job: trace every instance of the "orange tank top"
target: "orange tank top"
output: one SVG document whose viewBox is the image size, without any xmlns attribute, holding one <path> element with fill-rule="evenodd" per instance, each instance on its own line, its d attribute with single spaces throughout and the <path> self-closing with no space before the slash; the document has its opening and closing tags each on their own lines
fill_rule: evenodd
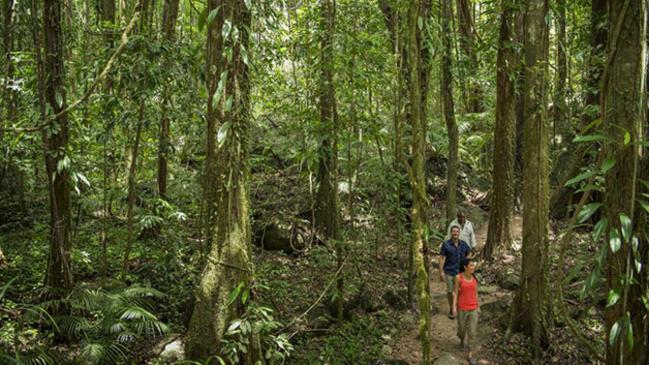
<svg viewBox="0 0 649 365">
<path fill-rule="evenodd" d="M 470 281 L 466 279 L 463 273 L 458 276 L 460 276 L 460 282 L 458 290 L 458 307 L 460 310 L 467 311 L 474 310 L 478 308 L 477 294 L 477 281 L 473 276 Z"/>
</svg>

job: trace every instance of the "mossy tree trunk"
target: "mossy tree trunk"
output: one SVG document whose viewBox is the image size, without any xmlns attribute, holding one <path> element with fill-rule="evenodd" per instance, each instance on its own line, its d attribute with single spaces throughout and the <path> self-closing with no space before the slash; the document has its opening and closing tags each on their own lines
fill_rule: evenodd
<svg viewBox="0 0 649 365">
<path fill-rule="evenodd" d="M 212 242 L 206 264 L 195 292 L 195 303 L 186 339 L 186 354 L 191 359 L 205 359 L 220 352 L 221 341 L 230 322 L 242 314 L 243 309 L 239 301 L 229 303 L 228 296 L 239 283 L 250 284 L 252 280 L 251 237 L 249 215 L 249 163 L 250 89 L 248 60 L 251 19 L 251 10 L 240 0 L 208 0 L 208 13 L 219 9 L 208 29 L 207 54 L 207 77 L 208 99 L 207 107 L 208 137 L 207 185 L 211 186 L 210 195 L 213 215 L 208 216 L 212 226 Z M 251 364 L 258 360 L 256 351 L 248 351 L 242 363 Z M 235 26 L 239 33 L 238 39 L 231 36 Z M 229 24 L 230 32 L 224 31 L 224 24 Z M 228 50 L 232 51 L 231 59 L 227 55 Z"/>
<path fill-rule="evenodd" d="M 457 0 L 457 15 L 458 21 L 459 41 L 463 58 L 461 63 L 467 79 L 466 81 L 467 89 L 465 92 L 467 96 L 465 105 L 467 113 L 479 113 L 484 111 L 483 99 L 484 97 L 482 88 L 478 81 L 476 72 L 479 66 L 479 60 L 477 50 L 475 46 L 475 40 L 476 36 L 475 32 L 474 11 L 472 0 Z"/>
<path fill-rule="evenodd" d="M 455 117 L 453 93 L 452 58 L 452 46 L 450 21 L 453 16 L 451 0 L 441 0 L 442 8 L 442 15 L 441 19 L 443 50 L 441 65 L 442 76 L 441 89 L 443 101 L 443 107 L 444 117 L 447 127 L 448 143 L 447 184 L 446 215 L 446 224 L 448 224 L 455 218 L 457 211 L 457 190 L 458 170 L 459 132 Z"/>
<path fill-rule="evenodd" d="M 425 231 L 427 223 L 428 200 L 425 185 L 425 175 L 424 170 L 426 145 L 426 120 L 427 112 L 426 103 L 428 91 L 430 68 L 430 51 L 427 36 L 428 32 L 431 3 L 425 0 L 410 0 L 407 12 L 407 49 L 409 81 L 408 85 L 411 119 L 411 155 L 412 166 L 408 166 L 411 186 L 413 192 L 412 219 L 412 252 L 414 256 L 412 260 L 416 279 L 415 294 L 417 299 L 419 314 L 419 336 L 422 348 L 422 365 L 429 365 L 431 361 L 431 298 L 429 284 L 429 267 L 426 257 L 426 250 Z"/>
<path fill-rule="evenodd" d="M 520 289 L 516 295 L 513 308 L 513 329 L 522 331 L 531 337 L 535 355 L 539 356 L 542 345 L 547 344 L 548 338 L 546 316 L 548 301 L 546 297 L 548 245 L 549 197 L 549 173 L 548 130 L 546 110 L 547 98 L 548 26 L 546 22 L 548 11 L 548 0 L 529 0 L 525 10 L 525 39 L 524 43 L 525 59 L 525 70 L 523 91 L 524 103 L 523 156 L 523 187 L 522 192 L 523 214 L 523 253 Z"/>
<path fill-rule="evenodd" d="M 170 108 L 170 94 L 168 88 L 167 83 L 163 83 L 162 98 L 163 112 L 160 121 L 159 150 L 158 148 L 158 169 L 157 173 L 158 193 L 161 198 L 166 199 L 168 170 L 168 156 L 171 151 L 170 136 L 170 120 L 169 116 Z M 165 41 L 169 46 L 175 41 L 175 33 L 176 21 L 178 16 L 179 0 L 165 0 L 164 3 L 162 21 L 162 33 Z"/>
<path fill-rule="evenodd" d="M 335 99 L 335 89 L 333 81 L 334 69 L 333 48 L 334 50 L 333 37 L 335 30 L 335 10 L 334 3 L 330 0 L 321 0 L 320 5 L 320 89 L 319 99 L 321 142 L 319 148 L 318 190 L 316 194 L 315 212 L 316 226 L 325 236 L 329 240 L 333 240 L 336 248 L 337 268 L 342 265 L 343 255 L 343 249 L 341 240 L 338 207 L 337 180 L 338 140 L 337 136 L 338 132 Z M 343 304 L 344 278 L 342 270 L 338 273 L 337 282 L 336 309 L 338 321 L 342 321 L 343 313 Z"/>
<path fill-rule="evenodd" d="M 400 9 L 400 2 L 395 0 L 380 0 L 380 6 L 389 33 L 397 74 L 396 86 L 394 90 L 394 127 L 395 131 L 394 152 L 394 169 L 398 177 L 405 173 L 403 165 L 404 147 L 404 135 L 405 123 L 410 123 L 412 116 L 409 107 L 404 108 L 404 99 L 408 96 L 410 79 L 408 63 L 407 44 L 407 34 L 402 27 L 408 23 L 403 20 L 403 9 Z M 415 281 L 415 272 L 412 260 L 414 256 L 413 245 L 408 244 L 407 290 L 408 302 L 413 303 Z M 399 177 L 396 190 L 397 198 L 395 213 L 397 220 L 397 231 L 399 235 L 402 231 L 401 214 L 401 201 L 404 191 L 402 182 Z"/>
<path fill-rule="evenodd" d="M 515 107 L 516 96 L 515 87 L 512 76 L 516 74 L 515 66 L 518 58 L 515 46 L 515 13 L 517 9 L 517 0 L 502 0 L 501 5 L 501 20 L 498 44 L 496 72 L 496 118 L 494 136 L 493 176 L 491 204 L 489 219 L 487 240 L 483 252 L 483 258 L 491 262 L 495 250 L 502 246 L 508 247 L 511 242 L 511 222 L 514 203 L 514 191 L 515 177 L 514 173 L 516 124 Z"/>
<path fill-rule="evenodd" d="M 6 108 L 0 115 L 5 118 L 0 123 L 0 202 L 2 206 L 0 210 L 0 225 L 10 221 L 14 221 L 26 212 L 24 194 L 23 173 L 13 160 L 13 153 L 3 141 L 4 137 L 4 127 L 8 127 L 16 121 L 18 109 L 17 102 L 18 93 L 11 84 L 15 76 L 15 67 L 12 55 L 14 51 L 14 33 L 17 3 L 13 0 L 3 0 L 3 31 L 3 52 L 2 56 L 3 74 L 2 90 L 0 94 L 3 100 L 1 107 Z"/>
<path fill-rule="evenodd" d="M 70 255 L 71 251 L 70 228 L 70 194 L 69 159 L 66 155 L 68 144 L 68 114 L 64 114 L 54 119 L 43 132 L 45 159 L 49 195 L 51 224 L 50 231 L 50 249 L 45 284 L 56 290 L 67 290 L 73 286 L 73 279 Z M 53 114 L 58 114 L 66 108 L 66 101 L 64 57 L 65 53 L 61 20 L 62 2 L 58 0 L 45 0 L 43 16 L 44 50 L 44 75 L 38 76 L 43 78 L 45 102 L 50 106 Z"/>
<path fill-rule="evenodd" d="M 643 126 L 645 118 L 646 33 L 647 3 L 643 0 L 609 2 L 609 14 L 610 24 L 608 42 L 608 67 L 603 77 L 603 97 L 602 110 L 605 134 L 613 139 L 605 146 L 606 158 L 614 160 L 615 164 L 605 175 L 606 191 L 604 205 L 609 224 L 606 266 L 608 292 L 620 298 L 606 308 L 605 318 L 606 330 L 606 363 L 610 365 L 635 364 L 645 364 L 649 362 L 649 338 L 647 312 L 642 300 L 647 300 L 649 283 L 647 271 L 649 244 L 645 211 L 638 204 L 639 193 L 647 193 L 639 180 L 647 177 L 647 172 L 640 169 L 644 151 L 639 142 L 644 136 Z M 620 329 L 618 336 L 611 338 L 615 325 Z M 628 337 L 633 338 L 633 347 L 629 347 Z M 633 244 L 633 237 L 637 238 L 637 243 Z"/>
</svg>

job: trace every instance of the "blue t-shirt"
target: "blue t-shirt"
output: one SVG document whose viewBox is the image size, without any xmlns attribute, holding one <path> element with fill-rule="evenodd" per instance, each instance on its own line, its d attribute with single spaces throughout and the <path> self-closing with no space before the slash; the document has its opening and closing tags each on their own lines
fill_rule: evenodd
<svg viewBox="0 0 649 365">
<path fill-rule="evenodd" d="M 458 245 L 456 246 L 450 238 L 449 240 L 443 242 L 440 251 L 440 255 L 445 256 L 446 258 L 444 266 L 444 272 L 449 275 L 455 276 L 459 274 L 461 266 L 465 259 L 467 257 L 471 250 L 470 246 L 464 241 L 460 240 Z"/>
</svg>

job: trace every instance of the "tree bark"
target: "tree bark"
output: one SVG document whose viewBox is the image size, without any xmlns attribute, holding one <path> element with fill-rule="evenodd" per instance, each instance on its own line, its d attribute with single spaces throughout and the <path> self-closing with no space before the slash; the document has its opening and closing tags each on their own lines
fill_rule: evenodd
<svg viewBox="0 0 649 365">
<path fill-rule="evenodd" d="M 44 130 L 43 137 L 50 206 L 51 227 L 50 250 L 45 285 L 57 290 L 65 291 L 71 288 L 73 284 L 72 270 L 70 256 L 71 247 L 70 234 L 70 197 L 69 166 L 69 160 L 66 155 L 68 143 L 68 118 L 65 114 L 55 120 Z M 64 57 L 65 53 L 61 23 L 62 19 L 61 14 L 62 5 L 61 0 L 44 0 L 43 26 L 45 43 L 44 48 L 45 57 L 43 78 L 45 87 L 45 102 L 50 105 L 53 114 L 57 114 L 66 108 L 66 101 Z"/>
<path fill-rule="evenodd" d="M 468 73 L 467 91 L 468 97 L 466 108 L 467 112 L 472 113 L 479 113 L 484 111 L 483 98 L 483 92 L 482 88 L 478 82 L 476 73 L 479 66 L 479 60 L 477 52 L 475 48 L 475 26 L 473 14 L 473 5 L 471 0 L 457 0 L 458 26 L 460 35 L 459 39 L 464 59 L 462 63 Z M 451 13 L 445 16 L 452 16 L 452 10 Z"/>
<path fill-rule="evenodd" d="M 170 107 L 170 96 L 168 91 L 167 82 L 162 85 L 163 91 L 163 95 L 162 99 L 163 105 L 163 114 L 160 120 L 160 129 L 158 159 L 158 173 L 157 177 L 158 187 L 158 193 L 161 198 L 166 199 L 168 168 L 168 155 L 170 152 L 170 120 L 168 114 Z M 179 0 L 165 0 L 164 4 L 162 30 L 165 42 L 173 43 L 175 39 L 175 28 L 178 15 Z"/>
<path fill-rule="evenodd" d="M 209 161 L 207 161 L 209 180 L 213 187 L 209 195 L 213 198 L 210 202 L 215 208 L 216 214 L 211 215 L 212 229 L 212 245 L 195 294 L 196 301 L 188 329 L 185 351 L 189 359 L 205 359 L 214 354 L 219 354 L 221 341 L 230 321 L 242 315 L 243 308 L 239 301 L 231 304 L 227 298 L 238 284 L 250 285 L 252 281 L 251 236 L 249 217 L 249 166 L 248 161 L 249 145 L 248 134 L 250 126 L 250 90 L 248 61 L 246 57 L 248 50 L 251 22 L 251 11 L 239 0 L 208 0 L 208 12 L 220 9 L 208 29 L 207 56 L 207 77 L 208 99 L 207 108 Z M 223 26 L 226 20 L 239 30 L 238 42 L 233 42 L 232 37 L 223 37 Z M 263 360 L 256 351 L 249 351 L 244 355 L 243 364 L 253 364 L 258 360 Z M 220 79 L 224 80 L 221 95 L 216 93 Z M 232 57 L 228 58 L 225 54 L 227 48 L 232 49 Z M 217 124 L 221 133 L 217 137 Z"/>
<path fill-rule="evenodd" d="M 335 89 L 333 81 L 334 68 L 333 49 L 333 37 L 335 30 L 335 12 L 334 3 L 330 0 L 321 0 L 320 5 L 320 32 L 321 36 L 320 43 L 320 61 L 321 73 L 319 106 L 320 110 L 321 142 L 319 150 L 318 190 L 316 194 L 316 226 L 324 234 L 326 238 L 334 241 L 336 247 L 337 263 L 338 269 L 342 263 L 343 249 L 340 240 L 340 233 L 338 209 L 337 179 L 338 141 L 338 131 L 336 111 Z M 342 271 L 340 271 L 337 280 L 336 310 L 338 320 L 343 321 L 343 294 L 344 284 Z"/>
<path fill-rule="evenodd" d="M 610 1 L 609 6 L 608 67 L 605 71 L 602 82 L 602 109 L 604 133 L 613 140 L 605 146 L 606 157 L 617 162 L 605 175 L 606 193 L 604 203 L 609 224 L 607 235 L 608 240 L 606 261 L 608 293 L 616 293 L 621 298 L 608 306 L 605 313 L 606 335 L 606 361 L 607 365 L 644 364 L 649 362 L 648 346 L 649 338 L 647 312 L 643 302 L 647 297 L 648 278 L 647 273 L 647 255 L 649 248 L 645 213 L 636 200 L 644 190 L 639 180 L 647 176 L 647 172 L 639 169 L 642 159 L 642 147 L 638 142 L 643 139 L 643 124 L 645 120 L 645 83 L 646 66 L 645 61 L 646 49 L 647 15 L 646 1 Z M 631 221 L 628 231 L 622 227 L 622 215 Z M 615 324 L 621 329 L 617 337 L 611 338 Z M 633 348 L 628 347 L 628 337 L 633 338 Z M 637 248 L 632 243 L 633 235 L 638 239 Z M 618 248 L 614 243 L 616 239 L 621 241 Z M 636 270 L 639 263 L 643 271 Z"/>
<path fill-rule="evenodd" d="M 427 223 L 427 207 L 428 201 L 425 186 L 425 174 L 424 170 L 426 145 L 426 103 L 428 92 L 428 85 L 430 70 L 430 50 L 427 38 L 431 5 L 430 1 L 422 0 L 411 0 L 408 7 L 407 22 L 407 46 L 409 82 L 408 86 L 409 94 L 412 136 L 411 137 L 412 165 L 409 169 L 410 181 L 413 193 L 412 218 L 412 251 L 414 256 L 412 260 L 416 279 L 416 295 L 418 299 L 419 319 L 419 336 L 422 348 L 422 365 L 429 365 L 431 361 L 431 302 L 429 274 L 429 267 L 426 256 L 427 246 L 425 240 L 425 231 Z"/>
<path fill-rule="evenodd" d="M 501 4 L 501 20 L 498 44 L 496 72 L 496 118 L 494 136 L 493 177 L 491 205 L 489 220 L 487 240 L 483 252 L 483 258 L 491 262 L 495 250 L 502 246 L 509 247 L 511 240 L 511 222 L 514 203 L 514 186 L 515 182 L 514 167 L 515 161 L 516 113 L 515 109 L 516 95 L 515 86 L 510 76 L 516 74 L 516 64 L 518 57 L 515 47 L 515 24 L 517 4 L 515 0 L 503 0 Z"/>
<path fill-rule="evenodd" d="M 3 26 L 4 31 L 3 40 L 4 79 L 3 86 L 2 95 L 6 109 L 4 114 L 5 120 L 0 121 L 0 146 L 3 146 L 0 151 L 1 155 L 0 166 L 0 200 L 3 204 L 0 214 L 0 226 L 6 222 L 15 221 L 19 219 L 21 215 L 26 212 L 26 208 L 24 196 L 23 173 L 16 164 L 12 160 L 13 154 L 8 145 L 3 142 L 4 138 L 4 127 L 15 122 L 17 115 L 17 94 L 11 84 L 14 77 L 14 63 L 12 57 L 12 53 L 14 50 L 14 25 L 15 11 L 16 4 L 14 0 L 4 0 L 3 5 L 3 15 L 4 13 Z"/>
<path fill-rule="evenodd" d="M 448 149 L 449 153 L 447 167 L 447 190 L 446 213 L 446 224 L 448 224 L 455 218 L 457 211 L 457 190 L 458 168 L 459 133 L 455 117 L 453 94 L 452 59 L 452 48 L 450 20 L 453 15 L 452 11 L 451 0 L 442 0 L 442 31 L 443 51 L 441 64 L 442 78 L 441 86 L 442 90 L 443 105 L 444 117 L 446 122 L 448 137 Z"/>
<path fill-rule="evenodd" d="M 409 69 L 407 64 L 408 60 L 407 47 L 407 37 L 402 36 L 401 24 L 407 24 L 402 20 L 397 11 L 397 4 L 389 0 L 381 0 L 380 7 L 383 14 L 386 26 L 389 32 L 392 49 L 395 59 L 397 75 L 396 86 L 394 90 L 395 97 L 394 116 L 395 139 L 394 144 L 394 169 L 398 178 L 397 187 L 397 201 L 395 207 L 395 214 L 397 221 L 397 228 L 398 236 L 401 237 L 401 202 L 403 191 L 403 185 L 400 178 L 401 174 L 405 173 L 403 167 L 404 144 L 403 139 L 403 122 L 410 123 L 412 117 L 411 112 L 409 107 L 403 108 L 403 103 L 404 97 L 408 95 L 409 91 L 408 86 L 410 82 Z M 408 303 L 413 303 L 416 272 L 415 273 L 413 260 L 414 256 L 413 248 L 413 244 L 408 244 L 407 291 Z"/>
<path fill-rule="evenodd" d="M 130 159 L 127 188 L 127 244 L 124 252 L 122 274 L 126 275 L 128 271 L 128 263 L 130 254 L 134 240 L 134 220 L 135 206 L 137 195 L 137 162 L 141 137 L 141 134 L 144 122 L 144 101 L 141 99 L 139 109 L 139 115 L 134 138 L 131 144 Z"/>
<path fill-rule="evenodd" d="M 514 302 L 514 329 L 521 330 L 531 337 L 534 348 L 535 356 L 539 356 L 542 345 L 546 345 L 548 340 L 545 312 L 548 303 L 546 296 L 548 241 L 549 156 L 548 151 L 548 130 L 546 114 L 547 98 L 548 27 L 546 20 L 548 12 L 548 0 L 529 0 L 525 12 L 525 39 L 524 43 L 525 57 L 525 80 L 523 88 L 524 106 L 523 155 L 523 188 L 522 192 L 523 210 L 523 251 L 521 285 Z"/>
<path fill-rule="evenodd" d="M 554 90 L 553 121 L 553 146 L 560 147 L 565 145 L 570 134 L 570 121 L 568 115 L 566 100 L 567 95 L 566 91 L 569 87 L 567 80 L 568 73 L 567 52 L 566 21 L 566 0 L 557 0 L 556 19 L 558 33 L 556 35 L 556 68 L 557 66 Z M 561 146 L 557 146 L 557 140 L 560 140 Z"/>
<path fill-rule="evenodd" d="M 590 43 L 588 71 L 585 81 L 583 98 L 585 106 L 581 116 L 581 121 L 579 129 L 584 129 L 600 116 L 599 103 L 601 77 L 603 73 L 604 61 L 606 57 L 607 31 L 608 27 L 607 0 L 591 0 Z M 551 216 L 557 219 L 565 217 L 568 212 L 568 207 L 573 199 L 573 188 L 563 186 L 569 178 L 576 176 L 589 159 L 585 158 L 589 146 L 583 143 L 576 146 L 571 142 L 575 134 L 571 131 L 565 138 L 569 145 L 562 154 L 558 155 L 552 174 L 557 184 L 551 198 Z"/>
</svg>

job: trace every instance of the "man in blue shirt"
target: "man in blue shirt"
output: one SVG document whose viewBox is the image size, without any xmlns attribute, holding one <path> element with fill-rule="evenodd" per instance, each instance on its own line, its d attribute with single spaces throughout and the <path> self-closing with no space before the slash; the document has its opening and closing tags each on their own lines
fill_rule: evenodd
<svg viewBox="0 0 649 365">
<path fill-rule="evenodd" d="M 440 280 L 446 282 L 447 290 L 447 297 L 449 305 L 449 318 L 454 319 L 452 312 L 453 294 L 455 278 L 460 272 L 462 265 L 471 252 L 470 246 L 465 242 L 459 239 L 460 235 L 460 227 L 454 224 L 451 228 L 451 238 L 443 243 L 440 250 L 439 271 L 440 269 Z"/>
</svg>

